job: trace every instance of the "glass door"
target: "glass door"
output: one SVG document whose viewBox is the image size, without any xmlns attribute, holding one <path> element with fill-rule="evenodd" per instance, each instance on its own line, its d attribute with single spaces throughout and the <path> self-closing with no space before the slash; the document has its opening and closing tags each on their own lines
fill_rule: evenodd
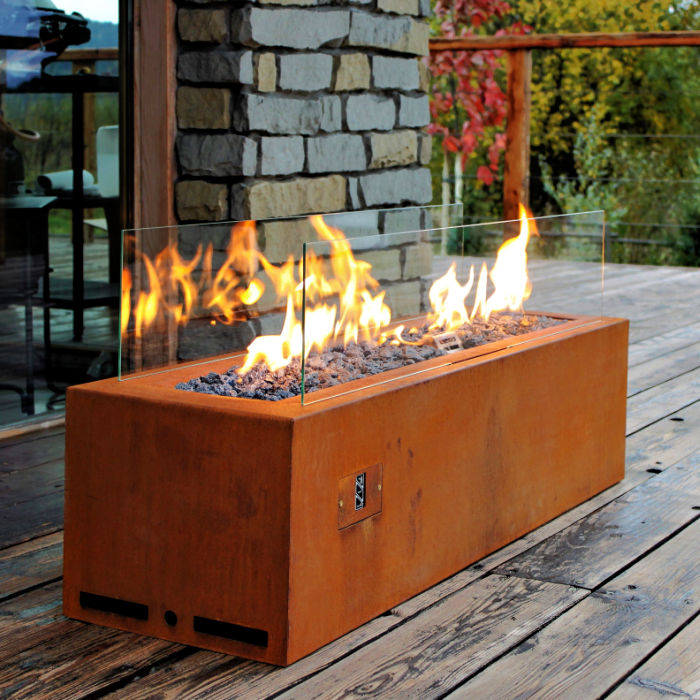
<svg viewBox="0 0 700 700">
<path fill-rule="evenodd" d="M 67 385 L 112 375 L 116 371 L 118 295 L 121 217 L 119 162 L 119 1 L 107 0 L 98 3 L 87 0 L 0 0 L 0 251 L 0 429 L 46 413 L 62 411 Z"/>
</svg>

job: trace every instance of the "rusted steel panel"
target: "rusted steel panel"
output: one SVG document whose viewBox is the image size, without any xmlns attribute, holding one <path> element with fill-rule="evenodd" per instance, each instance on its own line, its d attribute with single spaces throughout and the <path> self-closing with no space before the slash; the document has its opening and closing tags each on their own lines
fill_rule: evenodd
<svg viewBox="0 0 700 700">
<path fill-rule="evenodd" d="M 175 390 L 175 383 L 203 370 L 190 368 L 123 381 L 107 380 L 69 390 L 67 414 L 65 573 L 64 609 L 68 616 L 283 665 L 300 658 L 620 480 L 624 474 L 625 401 L 628 323 L 618 319 L 574 319 L 564 330 L 476 357 L 454 353 L 449 364 L 418 374 L 398 371 L 398 380 L 302 407 L 296 398 L 275 403 L 203 395 Z M 364 473 L 366 518 L 345 503 Z M 206 370 L 228 368 L 231 359 L 212 362 Z"/>
</svg>

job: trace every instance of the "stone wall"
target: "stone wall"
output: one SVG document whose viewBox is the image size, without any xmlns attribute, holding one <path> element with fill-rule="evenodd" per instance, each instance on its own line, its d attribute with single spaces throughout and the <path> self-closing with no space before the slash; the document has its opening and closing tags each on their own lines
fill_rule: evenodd
<svg viewBox="0 0 700 700">
<path fill-rule="evenodd" d="M 299 260 L 303 242 L 318 238 L 303 214 L 373 210 L 356 217 L 351 214 L 328 217 L 328 222 L 351 236 L 416 230 L 428 225 L 428 213 L 417 207 L 431 200 L 429 163 L 431 144 L 423 129 L 429 121 L 428 74 L 420 58 L 427 53 L 429 0 L 265 0 L 243 3 L 204 0 L 178 0 L 177 125 L 176 154 L 179 174 L 175 187 L 176 214 L 180 223 L 280 218 L 288 219 L 257 224 L 258 245 L 272 263 L 281 263 L 290 255 Z M 359 256 L 371 263 L 396 318 L 425 310 L 427 291 L 425 277 L 431 270 L 430 245 L 414 239 L 385 238 L 376 250 L 363 249 Z M 260 272 L 267 291 L 255 307 L 255 317 L 228 326 L 203 320 L 179 329 L 178 357 L 187 359 L 245 347 L 257 334 L 280 332 L 284 315 L 269 280 Z M 191 236 L 193 246 L 212 236 L 216 256 L 223 256 L 230 227 L 216 224 L 201 228 L 180 227 L 180 244 Z M 379 211 L 386 208 L 408 206 L 409 210 Z"/>
<path fill-rule="evenodd" d="M 428 51 L 428 27 L 424 17 L 429 11 L 429 0 L 356 0 L 352 2 L 313 0 L 264 0 L 244 4 L 203 0 L 178 1 L 177 122 L 178 179 L 175 186 L 176 214 L 180 222 L 280 217 L 316 212 L 327 212 L 427 203 L 431 198 L 430 174 L 426 166 L 430 156 L 430 139 L 421 129 L 428 123 L 427 72 L 419 58 Z"/>
</svg>

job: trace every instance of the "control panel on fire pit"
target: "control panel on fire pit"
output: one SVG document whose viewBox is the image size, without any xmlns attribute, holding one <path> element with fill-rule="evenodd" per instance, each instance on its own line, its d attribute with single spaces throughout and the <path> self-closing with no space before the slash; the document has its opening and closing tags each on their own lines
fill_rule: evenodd
<svg viewBox="0 0 700 700">
<path fill-rule="evenodd" d="M 338 490 L 338 529 L 344 529 L 381 512 L 382 508 L 382 464 L 378 463 L 355 473 L 346 476 L 340 479 Z"/>
</svg>

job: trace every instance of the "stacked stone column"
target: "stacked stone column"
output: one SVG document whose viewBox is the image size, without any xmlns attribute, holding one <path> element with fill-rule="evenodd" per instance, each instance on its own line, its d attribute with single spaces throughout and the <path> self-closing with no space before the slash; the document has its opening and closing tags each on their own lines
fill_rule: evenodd
<svg viewBox="0 0 700 700">
<path fill-rule="evenodd" d="M 178 5 L 177 27 L 179 39 L 177 109 L 178 132 L 176 145 L 179 173 L 175 188 L 176 214 L 180 222 L 289 217 L 302 214 L 421 204 L 432 199 L 429 170 L 430 142 L 422 130 L 429 120 L 426 71 L 420 60 L 428 49 L 427 0 L 373 0 L 353 3 L 312 0 L 277 0 L 243 4 L 191 0 Z"/>
</svg>

